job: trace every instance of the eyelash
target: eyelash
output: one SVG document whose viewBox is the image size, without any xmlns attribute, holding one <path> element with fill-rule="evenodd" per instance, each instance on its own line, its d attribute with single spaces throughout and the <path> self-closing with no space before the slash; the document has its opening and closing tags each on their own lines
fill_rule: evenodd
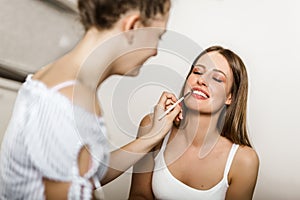
<svg viewBox="0 0 300 200">
<path fill-rule="evenodd" d="M 223 81 L 219 79 L 213 77 L 214 80 L 220 83 L 224 82 Z"/>
<path fill-rule="evenodd" d="M 222 83 L 223 81 L 223 80 L 213 77 L 212 79 L 219 83 Z M 199 75 L 203 75 L 203 73 L 201 72 L 194 71 L 193 74 Z"/>
<path fill-rule="evenodd" d="M 199 75 L 204 75 L 202 74 L 204 73 L 195 71 L 192 73 Z"/>
</svg>

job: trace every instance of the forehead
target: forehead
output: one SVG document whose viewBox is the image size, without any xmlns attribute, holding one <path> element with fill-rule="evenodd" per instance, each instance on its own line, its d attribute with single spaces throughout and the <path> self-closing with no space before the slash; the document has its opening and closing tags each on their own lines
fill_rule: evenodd
<svg viewBox="0 0 300 200">
<path fill-rule="evenodd" d="M 231 74 L 231 69 L 225 57 L 219 53 L 217 52 L 209 52 L 200 57 L 195 64 L 205 66 L 208 70 L 213 69 L 217 69 L 222 71 L 228 76 L 232 75 Z"/>
</svg>

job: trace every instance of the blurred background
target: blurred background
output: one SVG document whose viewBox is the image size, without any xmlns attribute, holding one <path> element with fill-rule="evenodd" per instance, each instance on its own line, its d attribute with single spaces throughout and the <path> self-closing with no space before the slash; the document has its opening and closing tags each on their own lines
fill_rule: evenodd
<svg viewBox="0 0 300 200">
<path fill-rule="evenodd" d="M 117 148 L 132 140 L 136 134 L 139 122 L 143 116 L 151 111 L 163 90 L 168 90 L 178 94 L 190 66 L 190 60 L 196 56 L 202 48 L 206 48 L 212 45 L 221 45 L 235 51 L 244 61 L 248 71 L 250 82 L 248 112 L 248 126 L 252 143 L 260 158 L 260 168 L 258 180 L 254 196 L 254 200 L 279 200 L 283 199 L 296 200 L 300 199 L 300 144 L 299 110 L 300 94 L 299 68 L 300 58 L 299 54 L 300 38 L 300 2 L 296 0 L 277 1 L 263 0 L 242 1 L 238 0 L 173 0 L 172 10 L 168 27 L 170 31 L 162 38 L 161 47 L 177 48 L 169 45 L 179 43 L 178 49 L 182 48 L 183 43 L 190 48 L 189 55 L 181 56 L 171 51 L 160 50 L 158 56 L 148 61 L 137 77 L 131 78 L 111 77 L 99 88 L 99 96 L 109 133 L 111 149 Z M 77 43 L 84 33 L 76 11 L 76 0 L 0 0 L 0 142 L 3 136 L 11 115 L 14 102 L 19 88 L 28 73 L 32 73 L 59 57 L 68 51 Z M 128 172 L 104 187 L 103 192 L 107 200 L 127 199 L 130 185 L 131 169 Z"/>
</svg>

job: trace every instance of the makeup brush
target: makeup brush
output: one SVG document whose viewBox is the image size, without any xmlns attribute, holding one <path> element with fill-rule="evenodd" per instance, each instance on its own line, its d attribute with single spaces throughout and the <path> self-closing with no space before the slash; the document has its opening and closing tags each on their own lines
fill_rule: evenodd
<svg viewBox="0 0 300 200">
<path fill-rule="evenodd" d="M 192 90 L 188 92 L 178 100 L 170 107 L 157 119 L 159 120 L 163 119 L 170 111 L 176 107 L 176 105 L 177 105 L 181 102 L 189 95 L 194 91 Z"/>
</svg>

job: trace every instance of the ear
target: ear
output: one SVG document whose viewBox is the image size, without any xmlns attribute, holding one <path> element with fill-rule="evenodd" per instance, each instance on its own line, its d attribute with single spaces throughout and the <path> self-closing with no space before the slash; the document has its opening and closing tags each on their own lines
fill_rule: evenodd
<svg viewBox="0 0 300 200">
<path fill-rule="evenodd" d="M 124 32 L 136 29 L 140 27 L 141 27 L 142 23 L 141 25 L 140 18 L 141 18 L 140 14 L 135 12 L 135 13 L 130 14 L 125 17 L 123 21 L 123 30 Z"/>
<path fill-rule="evenodd" d="M 133 30 L 137 29 L 137 28 L 141 27 L 140 16 L 140 14 L 138 13 L 134 13 L 129 15 L 128 15 L 123 19 L 122 26 L 122 31 L 124 32 L 129 44 L 132 44 L 133 42 L 134 35 Z"/>
<path fill-rule="evenodd" d="M 226 105 L 230 105 L 232 101 L 232 94 L 230 93 L 227 98 L 226 102 L 225 103 Z"/>
</svg>

